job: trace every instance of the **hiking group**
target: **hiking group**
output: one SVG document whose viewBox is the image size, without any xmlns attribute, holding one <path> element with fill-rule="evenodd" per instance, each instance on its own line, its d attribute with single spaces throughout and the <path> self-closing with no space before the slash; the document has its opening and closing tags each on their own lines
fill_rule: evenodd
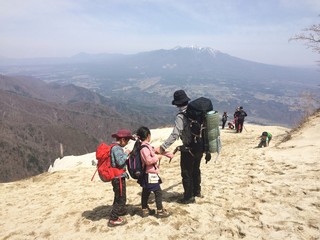
<svg viewBox="0 0 320 240">
<path fill-rule="evenodd" d="M 195 203 L 195 198 L 202 198 L 201 187 L 201 176 L 200 165 L 202 157 L 205 153 L 206 162 L 210 160 L 212 151 L 220 153 L 221 148 L 218 118 L 218 112 L 213 111 L 211 100 L 202 97 L 191 102 L 184 90 L 174 91 L 172 105 L 177 106 L 178 112 L 175 118 L 175 123 L 172 132 L 169 136 L 160 146 L 154 147 L 150 145 L 151 135 L 150 129 L 144 126 L 139 128 L 135 133 L 136 137 L 135 139 L 128 129 L 121 129 L 111 135 L 116 140 L 109 146 L 104 143 L 100 144 L 96 151 L 96 157 L 98 161 L 97 170 L 102 181 L 111 182 L 113 187 L 114 197 L 113 204 L 108 226 L 113 227 L 125 224 L 128 221 L 122 216 L 127 214 L 126 203 L 127 198 L 126 193 L 126 180 L 130 175 L 133 179 L 137 179 L 137 183 L 142 187 L 141 202 L 141 216 L 144 217 L 151 215 L 161 218 L 170 216 L 170 214 L 164 207 L 162 201 L 162 190 L 160 185 L 162 182 L 160 175 L 160 162 L 163 156 L 172 159 L 174 155 L 166 150 L 179 138 L 182 140 L 182 145 L 177 148 L 181 151 L 180 160 L 180 165 L 183 189 L 183 197 L 176 202 L 183 204 Z M 148 204 L 149 195 L 153 192 L 155 197 L 156 210 L 152 209 Z M 136 140 L 133 149 L 124 151 L 123 147 L 128 144 L 129 140 Z M 207 128 L 213 130 L 214 134 L 203 131 Z"/>
<path fill-rule="evenodd" d="M 237 107 L 234 113 L 234 121 L 232 122 L 228 122 L 228 128 L 232 130 L 235 129 L 236 134 L 237 133 L 241 133 L 244 127 L 245 116 L 246 117 L 247 117 L 247 113 L 244 110 L 242 106 L 238 107 Z M 225 127 L 225 125 L 229 116 L 228 116 L 227 112 L 224 112 L 222 116 L 222 129 L 226 128 Z"/>
</svg>

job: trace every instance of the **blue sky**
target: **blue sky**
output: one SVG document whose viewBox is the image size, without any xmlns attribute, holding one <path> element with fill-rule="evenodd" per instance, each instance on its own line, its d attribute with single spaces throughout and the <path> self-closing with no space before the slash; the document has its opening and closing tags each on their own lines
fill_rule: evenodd
<svg viewBox="0 0 320 240">
<path fill-rule="evenodd" d="M 283 65 L 316 65 L 315 61 L 320 59 L 319 55 L 306 48 L 303 42 L 288 42 L 289 38 L 303 30 L 301 29 L 320 22 L 320 0 L 169 0 L 0 0 L 0 56 L 9 57 L 69 57 L 80 52 L 93 53 L 120 53 L 129 54 L 159 49 L 169 49 L 179 46 L 190 46 L 209 47 L 237 57 L 263 63 Z"/>
</svg>

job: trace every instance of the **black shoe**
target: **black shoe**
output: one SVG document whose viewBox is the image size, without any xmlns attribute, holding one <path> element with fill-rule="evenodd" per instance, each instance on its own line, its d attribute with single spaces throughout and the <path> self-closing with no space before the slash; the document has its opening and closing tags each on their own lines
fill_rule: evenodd
<svg viewBox="0 0 320 240">
<path fill-rule="evenodd" d="M 183 198 L 177 201 L 178 203 L 182 204 L 186 204 L 195 203 L 195 199 L 196 198 L 192 197 L 188 199 Z"/>
<path fill-rule="evenodd" d="M 195 197 L 202 198 L 204 198 L 204 196 L 200 193 L 199 193 L 195 195 Z"/>
</svg>

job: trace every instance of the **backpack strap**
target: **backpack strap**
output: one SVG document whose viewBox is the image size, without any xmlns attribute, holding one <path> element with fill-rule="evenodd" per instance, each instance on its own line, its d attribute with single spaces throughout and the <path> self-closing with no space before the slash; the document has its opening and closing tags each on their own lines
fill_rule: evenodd
<svg viewBox="0 0 320 240">
<path fill-rule="evenodd" d="M 122 188 L 123 190 L 122 184 L 122 180 L 121 173 L 120 175 L 115 178 L 118 178 L 119 182 L 120 194 L 121 197 L 122 195 Z M 113 147 L 120 144 L 116 143 L 112 143 L 110 146 L 110 164 L 111 166 L 112 155 L 111 157 L 112 152 L 111 152 Z"/>
<path fill-rule="evenodd" d="M 94 178 L 95 177 L 96 173 L 98 170 L 98 169 L 97 167 L 91 179 L 92 182 Z"/>
</svg>

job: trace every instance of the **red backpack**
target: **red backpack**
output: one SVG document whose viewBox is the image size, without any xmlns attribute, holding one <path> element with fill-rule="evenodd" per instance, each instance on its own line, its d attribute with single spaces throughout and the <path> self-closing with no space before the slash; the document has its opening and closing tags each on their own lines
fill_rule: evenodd
<svg viewBox="0 0 320 240">
<path fill-rule="evenodd" d="M 111 164 L 111 150 L 113 146 L 118 145 L 116 144 L 107 145 L 106 143 L 102 143 L 97 147 L 96 152 L 96 159 L 98 160 L 97 169 L 92 177 L 91 181 L 92 181 L 97 171 L 98 171 L 100 178 L 103 182 L 108 182 L 117 177 L 121 178 L 121 174 L 125 172 L 125 170 L 112 167 Z"/>
</svg>

